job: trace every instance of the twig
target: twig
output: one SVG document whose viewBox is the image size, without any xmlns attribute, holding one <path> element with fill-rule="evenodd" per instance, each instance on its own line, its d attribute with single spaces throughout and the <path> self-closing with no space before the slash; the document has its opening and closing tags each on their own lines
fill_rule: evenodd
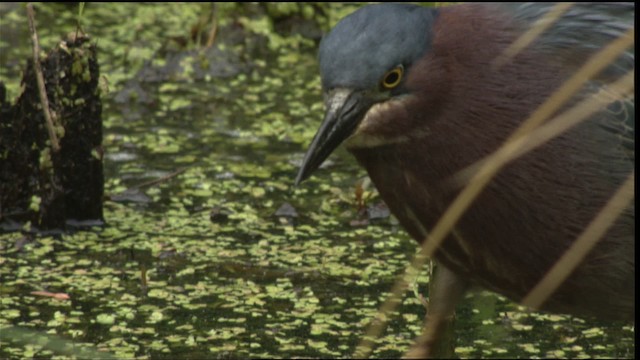
<svg viewBox="0 0 640 360">
<path fill-rule="evenodd" d="M 177 170 L 169 174 L 157 179 L 149 181 L 146 182 L 138 185 L 135 185 L 134 188 L 140 188 L 149 187 L 165 181 L 174 177 L 178 175 L 188 169 L 188 167 L 184 167 Z"/>
<path fill-rule="evenodd" d="M 55 131 L 54 124 L 55 120 L 55 115 L 51 113 L 43 76 L 39 58 L 40 47 L 36 30 L 34 18 L 35 17 L 32 3 L 27 3 L 27 13 L 33 44 L 33 55 L 34 69 L 36 77 L 44 116 L 52 147 L 54 152 L 59 152 L 60 146 Z"/>
<path fill-rule="evenodd" d="M 217 4 L 213 3 L 212 8 L 212 12 L 211 16 L 212 20 L 211 28 L 206 46 L 206 48 L 210 48 L 213 45 L 216 38 L 218 28 L 217 13 Z"/>
</svg>

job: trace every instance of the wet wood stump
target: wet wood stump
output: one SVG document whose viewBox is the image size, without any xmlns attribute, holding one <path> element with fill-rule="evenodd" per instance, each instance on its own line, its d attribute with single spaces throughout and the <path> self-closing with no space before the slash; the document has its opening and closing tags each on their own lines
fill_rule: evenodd
<svg viewBox="0 0 640 360">
<path fill-rule="evenodd" d="M 15 104 L 8 104 L 4 85 L 0 83 L 0 230 L 19 230 L 29 221 L 33 229 L 41 231 L 66 228 L 69 224 L 101 224 L 103 220 L 103 186 L 101 101 L 99 87 L 99 70 L 95 44 L 91 44 L 87 36 L 73 33 L 40 61 L 51 116 L 54 120 L 52 129 L 47 129 L 42 101 L 33 60 L 28 60 L 22 83 L 22 92 Z M 50 131 L 55 132 L 54 142 Z"/>
</svg>

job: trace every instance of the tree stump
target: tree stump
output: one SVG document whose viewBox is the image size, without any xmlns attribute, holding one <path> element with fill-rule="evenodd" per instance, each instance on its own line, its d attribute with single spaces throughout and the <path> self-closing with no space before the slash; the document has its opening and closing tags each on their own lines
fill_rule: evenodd
<svg viewBox="0 0 640 360">
<path fill-rule="evenodd" d="M 15 104 L 7 104 L 4 85 L 0 83 L 0 229 L 7 231 L 22 229 L 29 222 L 34 230 L 47 231 L 56 229 L 63 230 L 70 224 L 81 224 L 94 225 L 103 223 L 103 195 L 102 134 L 101 103 L 99 87 L 99 70 L 95 44 L 91 44 L 87 36 L 73 33 L 40 61 L 50 110 L 57 120 L 53 125 L 59 142 L 59 151 L 52 146 L 45 121 L 33 60 L 28 61 L 22 82 L 23 90 Z"/>
</svg>

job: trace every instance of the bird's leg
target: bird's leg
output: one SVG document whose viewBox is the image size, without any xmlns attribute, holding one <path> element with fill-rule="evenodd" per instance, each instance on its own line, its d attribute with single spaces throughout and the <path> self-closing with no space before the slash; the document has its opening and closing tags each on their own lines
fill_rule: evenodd
<svg viewBox="0 0 640 360">
<path fill-rule="evenodd" d="M 463 279 L 439 263 L 432 277 L 432 282 L 430 287 L 429 302 L 429 306 L 425 320 L 425 324 L 423 332 L 409 351 L 404 357 L 407 358 L 450 358 L 454 356 L 453 332 L 453 318 L 456 305 L 463 296 L 468 288 L 468 283 Z"/>
</svg>

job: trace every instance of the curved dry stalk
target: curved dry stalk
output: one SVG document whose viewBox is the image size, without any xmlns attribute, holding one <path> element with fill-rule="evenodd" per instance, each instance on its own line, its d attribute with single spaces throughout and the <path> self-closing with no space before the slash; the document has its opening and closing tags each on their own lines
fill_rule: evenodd
<svg viewBox="0 0 640 360">
<path fill-rule="evenodd" d="M 411 280 L 416 278 L 428 258 L 421 249 L 414 257 L 410 265 L 406 268 L 405 273 L 397 279 L 389 295 L 379 309 L 375 317 L 372 321 L 362 339 L 358 345 L 353 355 L 354 358 L 367 358 L 372 350 L 373 340 L 379 337 L 384 329 L 389 315 L 397 306 L 401 301 L 401 297 L 405 292 L 409 286 Z"/>
<path fill-rule="evenodd" d="M 488 157 L 486 162 L 481 171 L 485 167 L 494 167 L 497 165 L 504 165 L 522 156 L 567 131 L 574 126 L 585 120 L 590 116 L 599 111 L 605 106 L 614 101 L 623 100 L 634 91 L 635 70 L 631 70 L 616 82 L 583 100 L 568 110 L 526 135 L 503 145 L 503 147 Z M 500 163 L 493 164 L 498 159 Z"/>
<path fill-rule="evenodd" d="M 548 12 L 534 25 L 517 39 L 501 54 L 493 62 L 492 67 L 497 71 L 501 67 L 507 63 L 521 51 L 532 43 L 538 38 L 568 10 L 573 6 L 572 2 L 554 4 L 556 5 Z"/>
<path fill-rule="evenodd" d="M 623 35 L 612 42 L 606 47 L 594 55 L 569 79 L 558 89 L 541 105 L 535 111 L 505 142 L 505 144 L 519 137 L 524 135 L 541 124 L 555 112 L 578 91 L 584 86 L 586 82 L 609 65 L 621 54 L 627 49 L 635 43 L 634 27 Z M 452 182 L 456 184 L 466 184 L 466 180 L 470 178 L 472 174 L 478 172 L 481 167 L 488 161 L 489 156 L 463 169 L 453 176 Z"/>
<path fill-rule="evenodd" d="M 632 172 L 624 183 L 602 209 L 594 219 L 578 238 L 542 279 L 521 302 L 524 305 L 534 308 L 540 307 L 544 302 L 569 276 L 604 235 L 620 214 L 628 205 L 634 197 L 635 172 Z"/>
<path fill-rule="evenodd" d="M 42 69 L 40 65 L 39 55 L 40 49 L 38 37 L 35 25 L 35 15 L 32 2 L 27 5 L 27 14 L 33 45 L 33 54 L 34 72 L 35 72 L 44 115 L 47 128 L 52 147 L 54 152 L 60 152 L 60 146 L 56 135 L 54 126 L 55 116 L 50 110 Z"/>
</svg>

